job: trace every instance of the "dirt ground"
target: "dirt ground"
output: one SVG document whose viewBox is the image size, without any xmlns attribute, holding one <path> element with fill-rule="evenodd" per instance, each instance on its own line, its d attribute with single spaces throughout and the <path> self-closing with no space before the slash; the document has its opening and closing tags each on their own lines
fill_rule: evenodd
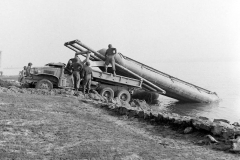
<svg viewBox="0 0 240 160">
<path fill-rule="evenodd" d="M 50 96 L 23 94 L 0 93 L 0 159 L 104 159 L 113 159 L 117 160 L 124 159 L 128 160 L 139 159 L 204 159 L 240 159 L 239 154 L 233 154 L 221 151 L 217 151 L 213 149 L 208 145 L 200 146 L 194 143 L 202 136 L 198 133 L 188 134 L 184 134 L 167 126 L 152 125 L 150 122 L 146 122 L 133 118 L 130 119 L 99 107 L 99 104 L 94 104 L 75 98 L 55 96 Z"/>
</svg>

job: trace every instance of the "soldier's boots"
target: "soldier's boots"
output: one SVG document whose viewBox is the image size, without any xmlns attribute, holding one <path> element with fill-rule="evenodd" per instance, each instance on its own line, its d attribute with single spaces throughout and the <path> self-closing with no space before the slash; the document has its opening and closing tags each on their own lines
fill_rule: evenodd
<svg viewBox="0 0 240 160">
<path fill-rule="evenodd" d="M 107 73 L 107 68 L 109 67 L 105 66 L 105 73 Z"/>
<path fill-rule="evenodd" d="M 85 89 L 83 89 L 83 93 L 85 96 Z M 87 94 L 89 94 L 89 90 L 87 90 Z"/>
</svg>

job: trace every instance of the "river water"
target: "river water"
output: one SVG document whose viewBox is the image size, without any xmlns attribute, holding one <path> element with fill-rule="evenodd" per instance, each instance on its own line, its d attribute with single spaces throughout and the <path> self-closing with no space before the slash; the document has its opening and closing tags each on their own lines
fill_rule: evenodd
<svg viewBox="0 0 240 160">
<path fill-rule="evenodd" d="M 221 100 L 219 103 L 203 104 L 180 104 L 175 100 L 162 96 L 161 95 L 159 99 L 161 102 L 160 106 L 153 106 L 153 110 L 158 110 L 175 113 L 182 115 L 197 116 L 203 116 L 207 117 L 211 119 L 217 118 L 221 118 L 229 120 L 232 122 L 240 122 L 240 61 L 220 62 L 200 62 L 181 62 L 152 63 L 152 61 L 150 66 L 163 72 L 206 89 L 217 93 Z M 4 72 L 5 75 L 17 75 L 22 68 L 16 68 L 12 69 L 5 69 Z"/>
<path fill-rule="evenodd" d="M 202 104 L 183 104 L 179 103 L 172 99 L 162 96 L 161 95 L 159 99 L 161 102 L 160 106 L 153 106 L 154 110 L 158 110 L 175 113 L 182 115 L 195 116 L 202 116 L 207 117 L 211 119 L 220 118 L 229 120 L 231 122 L 240 122 L 240 61 L 220 62 L 188 62 L 176 63 L 176 62 L 156 64 L 151 65 L 155 68 L 165 73 L 167 73 L 173 76 L 201 87 L 211 91 L 216 92 L 221 99 L 220 103 Z"/>
</svg>

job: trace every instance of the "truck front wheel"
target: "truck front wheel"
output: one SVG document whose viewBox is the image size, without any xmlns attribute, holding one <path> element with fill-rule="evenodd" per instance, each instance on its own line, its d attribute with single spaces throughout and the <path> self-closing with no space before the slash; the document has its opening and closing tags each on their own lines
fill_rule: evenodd
<svg viewBox="0 0 240 160">
<path fill-rule="evenodd" d="M 109 87 L 105 87 L 107 88 L 102 88 L 100 92 L 100 95 L 105 97 L 109 100 L 112 98 L 114 98 L 114 91 Z"/>
<path fill-rule="evenodd" d="M 38 81 L 35 87 L 37 89 L 53 89 L 53 85 L 52 82 L 46 79 L 41 79 L 43 80 Z"/>
<path fill-rule="evenodd" d="M 129 102 L 131 100 L 131 96 L 129 92 L 128 91 L 124 89 L 125 90 L 118 90 L 116 93 L 116 97 L 117 97 L 121 100 L 127 102 Z"/>
</svg>

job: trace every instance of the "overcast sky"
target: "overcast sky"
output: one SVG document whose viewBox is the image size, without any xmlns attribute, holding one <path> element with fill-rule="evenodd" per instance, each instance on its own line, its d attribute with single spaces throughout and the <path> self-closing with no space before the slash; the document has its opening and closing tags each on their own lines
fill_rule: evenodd
<svg viewBox="0 0 240 160">
<path fill-rule="evenodd" d="M 227 61 L 240 60 L 240 0 L 100 0 L 14 0 L 0 0 L 0 47 L 3 57 L 3 67 L 17 66 L 23 66 L 32 61 L 35 67 L 51 62 L 65 62 L 75 54 L 63 45 L 67 41 L 78 39 L 92 48 L 96 50 L 104 48 L 110 43 L 121 53 L 148 65 L 152 63 L 174 61 Z"/>
</svg>

